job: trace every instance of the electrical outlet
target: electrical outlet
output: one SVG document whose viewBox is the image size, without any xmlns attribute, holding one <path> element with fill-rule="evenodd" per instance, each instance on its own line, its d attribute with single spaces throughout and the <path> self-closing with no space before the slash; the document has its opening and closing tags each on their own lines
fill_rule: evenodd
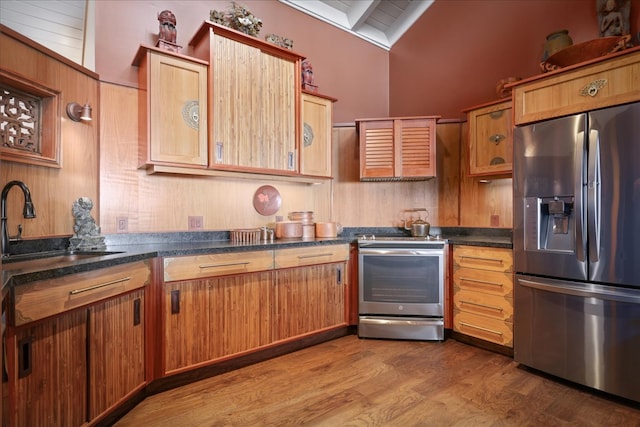
<svg viewBox="0 0 640 427">
<path fill-rule="evenodd" d="M 128 231 L 128 217 L 117 217 L 116 220 L 116 232 L 119 233 L 127 233 Z"/>
<path fill-rule="evenodd" d="M 491 227 L 498 227 L 500 224 L 500 220 L 499 215 L 491 215 L 490 219 L 490 223 Z"/>
<path fill-rule="evenodd" d="M 203 229 L 203 217 L 201 216 L 189 216 L 188 219 L 188 230 L 199 230 Z"/>
</svg>

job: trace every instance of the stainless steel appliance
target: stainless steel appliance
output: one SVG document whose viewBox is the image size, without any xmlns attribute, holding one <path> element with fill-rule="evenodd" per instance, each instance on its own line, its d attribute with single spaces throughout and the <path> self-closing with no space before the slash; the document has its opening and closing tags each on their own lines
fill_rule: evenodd
<svg viewBox="0 0 640 427">
<path fill-rule="evenodd" d="M 640 402 L 639 362 L 640 358 L 640 102 L 540 122 L 516 128 L 514 135 L 513 197 L 514 207 L 514 263 L 516 274 L 514 297 L 514 359 L 525 365 L 600 390 Z"/>
<path fill-rule="evenodd" d="M 359 280 L 359 316 L 358 337 L 418 340 L 444 340 L 444 241 L 429 236 L 421 237 L 386 237 L 364 236 L 358 239 L 359 252 L 358 256 Z"/>
</svg>

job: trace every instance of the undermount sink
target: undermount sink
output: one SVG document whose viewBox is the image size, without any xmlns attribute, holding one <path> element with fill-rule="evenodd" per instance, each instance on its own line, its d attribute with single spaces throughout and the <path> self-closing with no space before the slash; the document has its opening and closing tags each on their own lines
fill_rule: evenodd
<svg viewBox="0 0 640 427">
<path fill-rule="evenodd" d="M 2 259 L 3 270 L 10 270 L 26 268 L 38 268 L 53 267 L 58 264 L 73 262 L 89 258 L 93 258 L 122 253 L 115 251 L 77 251 L 62 250 L 58 251 L 51 251 L 31 253 L 25 254 L 11 255 Z"/>
</svg>

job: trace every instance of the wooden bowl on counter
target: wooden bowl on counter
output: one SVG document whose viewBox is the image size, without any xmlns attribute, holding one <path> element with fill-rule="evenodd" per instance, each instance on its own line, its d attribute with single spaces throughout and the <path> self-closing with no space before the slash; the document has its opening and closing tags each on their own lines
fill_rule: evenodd
<svg viewBox="0 0 640 427">
<path fill-rule="evenodd" d="M 278 239 L 298 239 L 302 238 L 303 234 L 303 226 L 302 222 L 298 221 L 281 221 L 275 223 L 275 237 Z"/>
</svg>

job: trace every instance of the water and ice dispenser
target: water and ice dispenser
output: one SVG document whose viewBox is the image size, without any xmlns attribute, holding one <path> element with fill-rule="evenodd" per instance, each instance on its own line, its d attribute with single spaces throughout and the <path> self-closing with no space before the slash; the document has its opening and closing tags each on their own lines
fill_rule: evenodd
<svg viewBox="0 0 640 427">
<path fill-rule="evenodd" d="M 552 196 L 550 197 L 528 197 L 524 199 L 525 241 L 525 250 L 535 251 L 564 252 L 575 252 L 575 221 L 574 196 Z"/>
</svg>

